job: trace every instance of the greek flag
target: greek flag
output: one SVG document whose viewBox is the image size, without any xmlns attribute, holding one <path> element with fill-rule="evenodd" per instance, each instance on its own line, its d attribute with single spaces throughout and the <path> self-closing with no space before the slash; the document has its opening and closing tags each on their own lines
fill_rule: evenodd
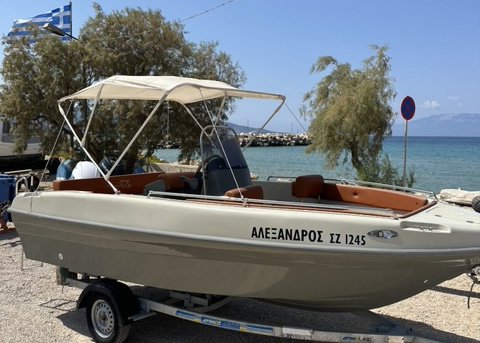
<svg viewBox="0 0 480 343">
<path fill-rule="evenodd" d="M 71 6 L 71 2 L 63 7 L 54 9 L 52 11 L 29 18 L 25 19 L 19 19 L 15 21 L 12 28 L 8 34 L 8 37 L 12 38 L 28 36 L 32 35 L 31 28 L 32 25 L 37 25 L 42 31 L 41 27 L 47 23 L 50 23 L 71 35 L 72 33 Z M 72 39 L 66 35 L 60 38 L 64 41 L 69 41 Z"/>
</svg>

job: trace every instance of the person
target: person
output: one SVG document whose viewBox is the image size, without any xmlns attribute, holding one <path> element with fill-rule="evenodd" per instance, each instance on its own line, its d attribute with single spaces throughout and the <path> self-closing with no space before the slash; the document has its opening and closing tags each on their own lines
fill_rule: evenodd
<svg viewBox="0 0 480 343">
<path fill-rule="evenodd" d="M 134 174 L 140 174 L 145 172 L 143 168 L 143 160 L 137 160 L 135 163 L 134 170 Z"/>
<path fill-rule="evenodd" d="M 60 164 L 60 160 L 58 157 L 54 157 L 50 159 L 47 164 L 47 168 L 49 172 L 49 174 L 52 179 L 56 179 L 56 176 L 57 170 Z"/>
<path fill-rule="evenodd" d="M 65 180 L 70 179 L 72 173 L 73 167 L 73 161 L 70 159 L 66 159 L 62 157 L 60 157 L 60 163 L 57 169 L 56 174 L 56 180 Z"/>
</svg>

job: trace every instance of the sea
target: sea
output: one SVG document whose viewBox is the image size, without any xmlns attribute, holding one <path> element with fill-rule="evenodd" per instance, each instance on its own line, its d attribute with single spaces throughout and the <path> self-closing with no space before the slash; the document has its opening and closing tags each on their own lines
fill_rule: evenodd
<svg viewBox="0 0 480 343">
<path fill-rule="evenodd" d="M 407 170 L 414 169 L 416 182 L 413 187 L 419 189 L 439 192 L 443 189 L 459 189 L 471 191 L 480 191 L 480 137 L 408 137 L 407 144 Z M 306 153 L 306 146 L 290 146 L 286 147 L 253 147 L 245 149 L 244 154 L 252 174 L 257 174 L 260 180 L 266 180 L 269 176 L 292 177 L 310 174 L 320 174 L 327 178 L 349 179 L 354 180 L 356 176 L 355 170 L 347 165 L 343 165 L 341 160 L 339 165 L 334 169 L 326 168 L 324 157 L 317 153 Z M 384 141 L 383 150 L 388 156 L 391 162 L 402 175 L 404 156 L 404 137 L 389 137 Z M 161 149 L 156 151 L 155 155 L 170 162 L 176 162 L 180 151 L 176 149 Z"/>
</svg>

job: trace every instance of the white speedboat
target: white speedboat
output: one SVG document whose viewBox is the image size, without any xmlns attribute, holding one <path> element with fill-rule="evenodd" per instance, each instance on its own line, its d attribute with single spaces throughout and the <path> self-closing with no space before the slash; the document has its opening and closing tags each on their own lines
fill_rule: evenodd
<svg viewBox="0 0 480 343">
<path fill-rule="evenodd" d="M 324 179 L 319 175 L 300 176 L 288 182 L 252 180 L 234 131 L 216 125 L 219 112 L 208 111 L 212 124 L 201 128 L 200 147 L 202 164 L 197 173 L 152 173 L 111 176 L 130 144 L 106 174 L 86 150 L 86 154 L 101 174 L 101 178 L 54 181 L 54 191 L 25 193 L 16 196 L 10 209 L 27 257 L 67 268 L 71 271 L 186 292 L 256 298 L 292 306 L 329 310 L 358 310 L 375 308 L 402 300 L 480 265 L 480 215 L 470 207 L 459 207 L 436 200 L 434 196 L 418 195 L 408 190 L 399 191 Z M 117 99 L 156 100 L 157 104 L 131 141 L 138 138 L 163 101 L 178 102 L 192 118 L 192 125 L 201 125 L 188 105 L 201 101 L 231 97 L 279 101 L 275 114 L 285 101 L 282 95 L 240 90 L 222 82 L 173 77 L 156 77 L 114 76 L 59 100 L 59 109 L 64 118 L 69 118 L 62 105 L 66 102 L 83 100 L 104 101 Z M 76 136 L 76 141 L 84 148 L 88 126 L 81 137 Z"/>
</svg>

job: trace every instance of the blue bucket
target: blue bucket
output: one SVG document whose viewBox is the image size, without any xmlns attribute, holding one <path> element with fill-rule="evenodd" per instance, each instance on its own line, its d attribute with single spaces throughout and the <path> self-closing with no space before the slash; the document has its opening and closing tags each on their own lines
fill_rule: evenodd
<svg viewBox="0 0 480 343">
<path fill-rule="evenodd" d="M 15 188 L 16 178 L 13 176 L 0 174 L 0 203 L 2 203 L 6 201 L 12 201 L 15 196 Z M 5 212 L 2 219 L 5 221 L 9 221 L 7 220 L 11 219 L 9 214 L 5 210 Z"/>
</svg>

